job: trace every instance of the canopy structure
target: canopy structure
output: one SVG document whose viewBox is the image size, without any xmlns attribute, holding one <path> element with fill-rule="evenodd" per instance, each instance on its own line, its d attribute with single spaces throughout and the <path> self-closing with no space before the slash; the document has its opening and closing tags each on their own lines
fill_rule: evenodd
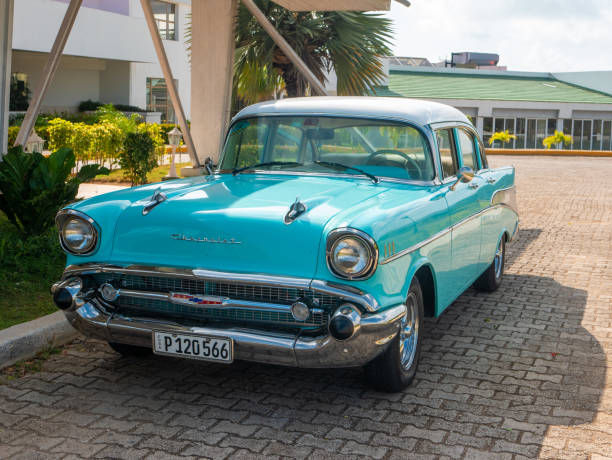
<svg viewBox="0 0 612 460">
<path fill-rule="evenodd" d="M 234 19 L 237 12 L 238 0 L 208 0 L 204 1 L 168 0 L 177 3 L 190 3 L 192 8 L 191 81 L 191 127 L 189 127 L 178 94 L 160 34 L 155 22 L 149 0 L 140 0 L 151 36 L 164 76 L 170 97 L 190 155 L 193 168 L 184 169 L 183 174 L 201 174 L 201 166 L 208 157 L 217 161 L 229 119 L 233 71 L 234 39 Z M 56 71 L 61 56 L 83 0 L 70 0 L 66 13 L 48 57 L 41 82 L 35 90 L 16 141 L 19 146 L 25 144 L 37 118 L 43 99 Z M 8 99 L 10 75 L 13 0 L 0 0 L 0 51 L 2 62 L 0 78 L 0 93 L 2 104 L 0 118 L 0 144 L 5 152 L 7 143 Z M 390 9 L 390 0 L 283 0 L 277 0 L 278 4 L 293 11 L 315 11 L 346 10 L 361 11 Z M 325 94 L 325 90 L 309 69 L 257 7 L 253 0 L 242 0 L 244 4 L 309 82 L 315 94 Z M 404 0 L 397 0 L 404 4 L 409 4 Z"/>
<path fill-rule="evenodd" d="M 347 10 L 358 11 L 381 10 L 389 10 L 391 0 L 336 0 L 332 2 L 328 0 L 276 0 L 276 3 L 284 7 L 293 11 L 322 11 L 331 10 L 338 11 Z"/>
</svg>

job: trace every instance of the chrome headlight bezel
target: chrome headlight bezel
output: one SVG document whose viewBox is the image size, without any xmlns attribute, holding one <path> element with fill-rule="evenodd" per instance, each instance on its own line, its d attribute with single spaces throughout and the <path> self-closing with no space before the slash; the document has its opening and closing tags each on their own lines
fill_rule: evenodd
<svg viewBox="0 0 612 460">
<path fill-rule="evenodd" d="M 326 259 L 328 270 L 338 278 L 350 280 L 363 280 L 372 276 L 376 270 L 378 263 L 378 258 L 379 254 L 377 245 L 373 238 L 363 231 L 346 227 L 348 228 L 339 228 L 330 232 L 327 238 L 326 247 Z M 350 273 L 343 270 L 334 259 L 335 250 L 342 241 L 347 239 L 352 239 L 357 241 L 366 250 L 367 258 L 362 269 L 354 273 Z"/>
<path fill-rule="evenodd" d="M 59 211 L 55 219 L 58 230 L 60 244 L 63 250 L 70 254 L 80 256 L 87 256 L 96 252 L 99 246 L 100 234 L 100 229 L 96 222 L 90 217 L 79 211 L 71 209 L 64 209 Z M 86 246 L 80 249 L 76 249 L 67 242 L 64 237 L 64 229 L 67 223 L 72 220 L 77 220 L 85 224 L 91 231 L 91 242 Z"/>
</svg>

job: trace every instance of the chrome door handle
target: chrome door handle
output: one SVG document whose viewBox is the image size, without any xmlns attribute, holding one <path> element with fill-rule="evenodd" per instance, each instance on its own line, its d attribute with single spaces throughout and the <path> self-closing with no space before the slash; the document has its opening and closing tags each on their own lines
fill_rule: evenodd
<svg viewBox="0 0 612 460">
<path fill-rule="evenodd" d="M 473 183 L 472 183 L 467 186 L 471 189 L 477 189 L 478 187 L 478 185 Z"/>
<path fill-rule="evenodd" d="M 493 184 L 497 181 L 496 180 L 492 178 L 488 178 L 487 181 L 487 183 L 492 184 Z"/>
</svg>

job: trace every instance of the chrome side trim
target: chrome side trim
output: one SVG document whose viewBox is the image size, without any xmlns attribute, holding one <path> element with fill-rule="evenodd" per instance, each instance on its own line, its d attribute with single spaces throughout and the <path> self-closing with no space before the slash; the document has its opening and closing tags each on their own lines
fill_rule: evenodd
<svg viewBox="0 0 612 460">
<path fill-rule="evenodd" d="M 79 265 L 70 265 L 65 269 L 62 279 L 80 274 L 113 273 L 146 276 L 160 276 L 190 279 L 199 279 L 217 281 L 232 284 L 245 284 L 310 290 L 320 293 L 338 297 L 361 306 L 365 311 L 374 312 L 378 310 L 380 306 L 371 294 L 357 294 L 354 287 L 350 286 L 342 287 L 336 283 L 329 283 L 323 280 L 287 277 L 273 275 L 223 272 L 200 269 L 191 270 L 168 267 L 158 267 L 133 265 L 124 267 L 107 264 L 88 263 Z"/>
<path fill-rule="evenodd" d="M 518 210 L 516 198 L 516 185 L 511 186 L 506 188 L 496 190 L 493 194 L 491 198 L 491 205 L 495 205 L 500 204 L 505 205 L 514 211 L 518 216 Z"/>
<path fill-rule="evenodd" d="M 384 265 L 400 258 L 417 250 L 451 232 L 453 227 L 449 227 L 424 240 L 389 257 L 379 262 L 381 266 Z"/>
<path fill-rule="evenodd" d="M 387 258 L 379 262 L 380 265 L 384 265 L 398 259 L 399 258 L 409 254 L 438 239 L 450 232 L 487 212 L 495 209 L 499 207 L 506 207 L 518 214 L 514 208 L 505 203 L 496 203 L 491 205 L 491 206 L 463 219 L 457 223 L 444 229 L 430 237 Z"/>
</svg>

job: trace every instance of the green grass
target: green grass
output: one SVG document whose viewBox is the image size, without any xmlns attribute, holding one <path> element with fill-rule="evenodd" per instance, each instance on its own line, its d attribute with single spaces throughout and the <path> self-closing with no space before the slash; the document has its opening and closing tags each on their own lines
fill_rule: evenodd
<svg viewBox="0 0 612 460">
<path fill-rule="evenodd" d="M 129 181 L 123 175 L 123 170 L 117 169 L 112 171 L 109 175 L 101 175 L 97 176 L 89 182 L 106 183 L 110 183 L 125 184 L 129 185 Z M 160 182 L 164 176 L 168 174 L 171 165 L 163 165 L 155 168 L 147 175 L 148 183 Z M 190 163 L 177 163 L 175 165 L 178 176 L 181 177 L 180 172 L 181 168 L 188 166 L 190 166 Z"/>
<path fill-rule="evenodd" d="M 0 330 L 24 322 L 55 312 L 58 308 L 54 305 L 49 289 L 52 283 L 60 279 L 65 265 L 65 256 L 58 243 L 57 231 L 53 229 L 42 235 L 23 239 L 9 222 L 1 211 L 0 213 Z"/>
</svg>

